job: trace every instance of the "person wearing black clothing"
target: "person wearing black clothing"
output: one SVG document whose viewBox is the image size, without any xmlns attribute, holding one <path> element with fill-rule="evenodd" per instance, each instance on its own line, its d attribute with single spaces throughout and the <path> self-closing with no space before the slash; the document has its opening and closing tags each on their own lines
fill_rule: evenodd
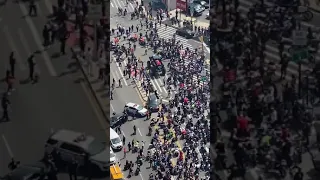
<svg viewBox="0 0 320 180">
<path fill-rule="evenodd" d="M 133 135 L 137 134 L 136 133 L 136 126 L 134 124 L 133 128 L 133 132 L 134 130 Z"/>
<path fill-rule="evenodd" d="M 36 63 L 35 63 L 34 59 L 34 55 L 32 54 L 28 59 L 29 73 L 29 79 L 32 81 L 34 81 L 34 72 Z"/>
<path fill-rule="evenodd" d="M 8 164 L 8 168 L 12 171 L 17 168 L 20 163 L 19 161 L 15 161 L 14 158 L 11 158 L 11 162 Z"/>
<path fill-rule="evenodd" d="M 29 0 L 29 16 L 37 16 L 37 8 L 35 2 L 35 0 Z"/>
<path fill-rule="evenodd" d="M 126 140 L 125 136 L 124 135 L 122 140 L 123 144 L 125 144 Z"/>
<path fill-rule="evenodd" d="M 9 121 L 10 119 L 8 113 L 8 107 L 10 103 L 10 101 L 9 101 L 6 93 L 5 93 L 2 98 L 1 104 L 2 104 L 3 113 L 2 120 L 4 120 Z"/>
<path fill-rule="evenodd" d="M 14 56 L 14 52 L 12 52 L 10 53 L 9 62 L 10 66 L 10 70 L 12 77 L 15 77 L 15 70 L 16 60 Z"/>
<path fill-rule="evenodd" d="M 74 175 L 74 180 L 77 180 L 77 174 L 78 164 L 74 159 L 71 164 L 69 164 L 68 168 L 68 172 L 70 180 L 73 180 L 72 176 L 73 177 Z"/>
</svg>

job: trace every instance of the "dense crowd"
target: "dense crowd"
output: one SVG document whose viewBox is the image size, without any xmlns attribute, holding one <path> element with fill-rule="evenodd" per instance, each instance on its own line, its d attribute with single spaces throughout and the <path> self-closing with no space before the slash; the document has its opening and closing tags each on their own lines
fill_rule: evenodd
<svg viewBox="0 0 320 180">
<path fill-rule="evenodd" d="M 311 145 L 309 138 L 314 118 L 312 112 L 312 106 L 308 99 L 313 96 L 309 89 L 303 83 L 299 83 L 299 78 L 306 78 L 306 73 L 302 73 L 301 77 L 287 73 L 288 65 L 291 58 L 285 47 L 293 45 L 285 41 L 285 37 L 290 38 L 293 30 L 300 28 L 300 21 L 296 19 L 297 9 L 297 4 L 291 4 L 286 6 L 274 4 L 271 8 L 259 3 L 252 6 L 247 14 L 238 12 L 239 2 L 235 1 L 226 5 L 228 10 L 225 15 L 228 19 L 225 25 L 221 19 L 213 21 L 212 31 L 222 35 L 212 37 L 215 43 L 212 57 L 221 65 L 221 74 L 223 82 L 218 91 L 221 96 L 215 96 L 211 104 L 211 124 L 212 140 L 215 144 L 215 151 L 214 172 L 219 179 L 218 171 L 229 169 L 230 173 L 227 178 L 245 177 L 249 169 L 260 168 L 262 173 L 252 179 L 263 178 L 265 174 L 275 173 L 282 178 L 290 174 L 294 180 L 302 180 L 304 175 L 299 166 L 302 162 L 302 155 Z M 277 45 L 281 62 L 274 62 L 267 58 L 265 53 L 267 44 L 271 42 Z M 318 36 L 310 27 L 308 31 L 308 47 L 319 46 L 312 43 Z M 221 132 L 227 129 L 231 134 L 229 138 L 224 138 Z M 212 17 L 220 17 L 219 7 Z M 234 157 L 234 163 L 227 163 L 230 155 Z M 280 78 L 275 74 L 280 69 Z M 311 74 L 307 78 L 311 78 L 315 74 Z M 311 58 L 308 63 L 313 63 Z M 222 114 L 227 114 L 224 118 Z"/>
</svg>

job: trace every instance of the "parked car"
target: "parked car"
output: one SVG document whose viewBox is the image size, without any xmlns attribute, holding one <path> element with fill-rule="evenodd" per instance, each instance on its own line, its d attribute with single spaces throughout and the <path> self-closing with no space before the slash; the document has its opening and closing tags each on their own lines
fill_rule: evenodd
<svg viewBox="0 0 320 180">
<path fill-rule="evenodd" d="M 147 104 L 149 109 L 151 109 L 152 112 L 157 112 L 159 108 L 159 104 L 160 104 L 158 99 L 156 95 L 154 94 L 150 94 L 148 98 Z"/>
<path fill-rule="evenodd" d="M 209 5 L 206 1 L 202 0 L 194 0 L 193 2 L 194 4 L 198 4 L 204 7 L 206 8 L 204 9 L 208 9 L 209 7 Z"/>
</svg>

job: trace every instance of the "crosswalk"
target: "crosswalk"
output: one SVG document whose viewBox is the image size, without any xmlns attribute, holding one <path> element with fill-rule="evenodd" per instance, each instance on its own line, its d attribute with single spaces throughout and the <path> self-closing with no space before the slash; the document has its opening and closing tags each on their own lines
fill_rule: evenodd
<svg viewBox="0 0 320 180">
<path fill-rule="evenodd" d="M 113 63 L 116 68 L 112 68 L 114 69 L 110 71 L 112 76 L 110 76 L 112 83 L 112 78 L 114 78 L 117 85 L 119 80 L 122 82 L 122 86 L 133 86 L 135 85 L 135 81 L 133 78 L 129 79 L 123 75 L 123 71 L 127 64 L 127 62 L 128 61 L 124 60 L 120 67 L 119 63 Z M 167 93 L 168 93 L 166 89 L 163 85 L 163 79 L 159 79 L 151 79 L 151 83 L 152 85 L 157 91 L 158 92 L 161 99 L 167 98 Z M 143 97 L 142 98 L 146 99 L 148 98 L 146 93 L 143 88 L 139 89 L 139 91 L 141 91 Z M 141 79 L 139 79 L 139 75 L 138 74 L 136 81 L 137 82 L 139 83 Z"/>
<path fill-rule="evenodd" d="M 275 75 L 279 78 L 281 74 L 280 67 L 281 69 L 280 62 L 280 57 L 277 43 L 272 41 L 267 43 L 265 52 L 265 59 L 269 61 L 269 62 L 273 62 L 277 65 L 277 69 Z M 287 71 L 286 80 L 291 80 L 293 75 L 298 78 L 299 70 L 299 65 L 296 63 L 291 61 L 288 66 Z M 239 3 L 240 3 L 239 10 L 241 14 L 245 15 L 249 12 L 249 8 L 255 4 L 255 2 L 247 0 L 240 0 Z M 309 71 L 312 69 L 312 65 L 307 61 L 309 60 L 303 60 L 301 68 L 302 72 Z M 307 28 L 316 28 L 315 26 L 307 22 L 301 22 L 301 29 L 303 30 L 307 30 Z M 241 81 L 245 79 L 245 76 L 243 72 L 239 71 L 237 75 L 237 79 Z M 319 51 L 319 50 L 313 55 L 316 61 L 320 61 Z M 287 52 L 290 57 L 291 55 L 288 50 L 292 47 L 289 45 L 285 45 L 284 52 Z M 284 42 L 292 43 L 292 39 L 290 38 L 284 38 Z M 267 2 L 266 0 L 265 4 L 268 6 L 273 6 L 273 3 Z M 261 13 L 257 13 L 257 15 L 262 17 L 266 15 Z M 256 22 L 259 23 L 263 23 L 262 21 L 257 19 Z"/>
<path fill-rule="evenodd" d="M 136 6 L 136 4 L 132 2 L 127 1 L 129 2 L 127 2 L 123 0 L 111 0 L 110 4 L 112 8 L 114 8 L 119 9 L 117 8 L 127 9 L 128 13 L 133 12 L 134 12 L 134 10 Z"/>
</svg>

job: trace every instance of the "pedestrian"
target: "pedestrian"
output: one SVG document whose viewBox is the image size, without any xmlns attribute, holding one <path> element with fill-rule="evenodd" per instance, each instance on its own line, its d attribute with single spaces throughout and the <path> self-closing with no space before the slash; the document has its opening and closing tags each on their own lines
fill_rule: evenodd
<svg viewBox="0 0 320 180">
<path fill-rule="evenodd" d="M 123 144 L 125 144 L 126 140 L 126 136 L 125 138 L 124 134 L 122 140 Z"/>
<path fill-rule="evenodd" d="M 47 46 L 50 44 L 50 37 L 48 25 L 46 25 L 48 24 L 44 25 L 44 27 L 42 31 L 42 34 L 44 41 L 43 45 L 46 47 Z"/>
<path fill-rule="evenodd" d="M 136 135 L 136 129 L 137 131 L 135 124 L 133 127 L 133 135 Z"/>
<path fill-rule="evenodd" d="M 15 70 L 16 60 L 14 56 L 14 52 L 11 52 L 10 54 L 9 61 L 10 67 L 10 71 L 12 76 L 15 77 Z"/>
<path fill-rule="evenodd" d="M 66 39 L 61 39 L 60 42 L 60 52 L 63 56 L 64 55 L 66 54 L 65 50 L 66 44 Z"/>
<path fill-rule="evenodd" d="M 32 55 L 30 55 L 28 59 L 29 73 L 29 79 L 32 81 L 34 81 L 34 73 L 36 62 L 35 64 L 34 55 L 33 53 Z"/>
<path fill-rule="evenodd" d="M 8 101 L 8 97 L 7 93 L 4 93 L 3 98 L 2 96 L 2 101 L 1 101 L 3 112 L 2 121 L 10 121 L 9 115 L 8 114 L 8 110 L 10 103 L 9 99 Z"/>
<path fill-rule="evenodd" d="M 116 133 L 117 131 L 120 135 L 121 133 L 121 127 L 119 125 L 116 129 Z"/>
<path fill-rule="evenodd" d="M 13 89 L 14 77 L 10 74 L 12 74 L 8 69 L 7 71 L 6 79 L 7 87 L 7 92 L 10 96 L 11 91 L 15 89 Z"/>
<path fill-rule="evenodd" d="M 20 163 L 20 161 L 15 161 L 15 160 L 12 156 L 10 163 L 8 164 L 8 168 L 12 171 L 17 168 Z"/>
<path fill-rule="evenodd" d="M 35 0 L 29 0 L 29 16 L 37 16 L 37 8 L 35 2 Z"/>
<path fill-rule="evenodd" d="M 132 146 L 130 142 L 129 142 L 127 146 L 128 146 L 128 151 L 131 151 Z"/>
<path fill-rule="evenodd" d="M 124 157 L 121 159 L 125 159 L 126 157 L 127 151 L 125 147 L 123 149 Z"/>
</svg>

